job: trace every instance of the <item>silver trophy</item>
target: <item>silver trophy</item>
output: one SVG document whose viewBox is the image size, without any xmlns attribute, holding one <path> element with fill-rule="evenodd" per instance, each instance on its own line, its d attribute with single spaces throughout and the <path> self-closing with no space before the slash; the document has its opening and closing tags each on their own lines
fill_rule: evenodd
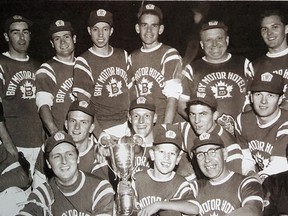
<svg viewBox="0 0 288 216">
<path fill-rule="evenodd" d="M 135 149 L 136 145 L 140 146 L 144 145 L 144 149 L 142 157 L 144 157 L 146 151 L 145 140 L 142 135 L 136 134 L 132 136 L 125 136 L 121 138 L 116 142 L 107 146 L 109 147 L 112 164 L 113 169 L 110 167 L 115 174 L 120 180 L 117 186 L 117 197 L 116 201 L 117 205 L 117 215 L 128 216 L 132 214 L 134 209 L 134 195 L 130 180 L 138 166 L 139 165 L 135 165 L 134 158 L 135 160 Z"/>
</svg>

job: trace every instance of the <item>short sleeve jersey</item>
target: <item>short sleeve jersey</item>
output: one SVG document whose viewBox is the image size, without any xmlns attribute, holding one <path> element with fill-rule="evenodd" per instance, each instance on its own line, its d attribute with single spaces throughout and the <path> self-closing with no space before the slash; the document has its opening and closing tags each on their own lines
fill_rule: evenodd
<svg viewBox="0 0 288 216">
<path fill-rule="evenodd" d="M 90 49 L 77 58 L 74 67 L 74 77 L 73 92 L 77 94 L 82 94 L 91 100 L 95 108 L 95 114 L 98 121 L 102 128 L 105 129 L 123 123 L 127 120 L 127 113 L 130 105 L 129 94 L 129 90 L 131 83 L 131 75 L 129 75 L 129 71 L 128 56 L 127 52 L 121 49 L 113 48 L 111 54 L 108 56 L 101 56 L 97 54 L 90 48 Z"/>
<path fill-rule="evenodd" d="M 196 199 L 199 203 L 199 215 L 204 216 L 209 216 L 214 215 L 223 216 L 228 214 L 241 207 L 245 206 L 246 202 L 251 201 L 258 201 L 263 203 L 263 197 L 261 185 L 256 178 L 252 177 L 246 177 L 237 173 L 231 172 L 228 176 L 219 182 L 215 183 L 211 181 L 207 180 L 200 180 L 193 182 L 191 186 L 196 195 L 195 194 Z"/>
<path fill-rule="evenodd" d="M 161 44 L 151 49 L 147 50 L 142 48 L 133 52 L 130 56 L 131 69 L 134 76 L 138 96 L 153 97 L 156 108 L 156 112 L 158 116 L 157 123 L 163 123 L 164 119 L 167 102 L 167 98 L 162 92 L 166 81 L 175 78 L 177 72 L 176 70 L 177 66 L 181 65 L 181 57 L 176 49 L 166 45 Z M 175 121 L 180 117 L 176 116 Z"/>
<path fill-rule="evenodd" d="M 254 112 L 250 111 L 239 115 L 237 119 L 236 136 L 240 145 L 241 145 L 242 149 L 249 149 L 254 159 L 259 172 L 267 175 L 271 175 L 288 170 L 288 165 L 286 157 L 286 149 L 288 141 L 288 134 L 287 130 L 288 124 L 288 111 L 280 110 L 277 117 L 272 121 L 264 125 L 260 125 Z"/>
<path fill-rule="evenodd" d="M 204 96 L 207 94 L 213 95 L 217 101 L 217 109 L 220 114 L 217 122 L 231 133 L 234 134 L 234 127 L 237 115 L 242 112 L 245 106 L 249 104 L 248 91 L 252 78 L 252 70 L 249 66 L 249 60 L 243 57 L 234 55 L 229 55 L 227 59 L 221 63 L 216 64 L 208 62 L 203 58 L 191 63 L 191 67 L 188 65 L 183 82 L 183 96 L 190 98 L 191 94 L 197 91 Z"/>
<path fill-rule="evenodd" d="M 0 98 L 1 96 L 4 111 L 4 115 L 6 122 L 6 126 L 13 142 L 18 147 L 27 147 L 31 148 L 40 147 L 43 141 L 42 136 L 43 130 L 41 121 L 38 114 L 35 100 L 36 94 L 35 72 L 39 67 L 39 63 L 28 57 L 26 61 L 21 61 L 13 59 L 6 52 L 0 56 Z M 30 135 L 32 131 L 34 135 Z"/>
<path fill-rule="evenodd" d="M 194 200 L 193 194 L 190 187 L 189 183 L 182 176 L 178 175 L 174 172 L 171 176 L 167 181 L 160 180 L 156 178 L 151 174 L 152 170 L 148 168 L 148 170 L 141 171 L 135 174 L 135 181 L 133 186 L 136 192 L 137 202 L 137 208 L 141 209 L 157 201 L 166 201 L 183 199 L 187 200 Z"/>
<path fill-rule="evenodd" d="M 37 89 L 36 98 L 38 109 L 43 105 L 47 105 L 50 107 L 54 122 L 59 130 L 64 130 L 64 124 L 69 107 L 74 100 L 74 96 L 72 95 L 73 77 L 73 70 L 74 62 L 65 62 L 61 61 L 54 56 L 52 59 L 41 65 L 36 74 L 36 85 Z"/>
</svg>

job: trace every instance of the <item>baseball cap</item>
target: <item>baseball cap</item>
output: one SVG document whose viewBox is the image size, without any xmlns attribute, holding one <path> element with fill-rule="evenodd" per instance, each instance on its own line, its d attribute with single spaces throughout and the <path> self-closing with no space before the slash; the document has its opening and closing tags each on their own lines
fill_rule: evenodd
<svg viewBox="0 0 288 216">
<path fill-rule="evenodd" d="M 69 113 L 71 111 L 81 111 L 93 117 L 94 117 L 95 112 L 94 107 L 92 103 L 89 103 L 85 101 L 74 101 L 70 106 L 68 112 Z"/>
<path fill-rule="evenodd" d="M 142 8 L 141 6 L 137 15 L 138 19 L 144 14 L 146 13 L 150 13 L 158 16 L 160 19 L 161 21 L 163 18 L 163 14 L 160 8 L 156 6 L 153 4 L 148 4 L 144 5 Z"/>
<path fill-rule="evenodd" d="M 282 94 L 283 92 L 284 85 L 282 76 L 276 74 L 272 74 L 268 72 L 265 72 L 264 74 L 258 75 L 255 76 L 254 79 L 251 84 L 251 92 L 258 92 L 262 91 L 267 92 L 278 94 Z"/>
<path fill-rule="evenodd" d="M 142 108 L 147 109 L 151 111 L 155 111 L 156 109 L 155 104 L 153 102 L 152 98 L 148 97 L 144 97 L 142 96 L 140 97 L 139 97 L 131 102 L 130 108 L 129 111 L 130 111 L 136 108 Z"/>
<path fill-rule="evenodd" d="M 211 29 L 220 28 L 222 28 L 226 33 L 228 30 L 228 28 L 223 22 L 215 20 L 210 20 L 212 21 L 209 21 L 203 24 L 200 31 L 202 32 L 203 31 Z"/>
<path fill-rule="evenodd" d="M 217 108 L 217 101 L 215 97 L 214 96 L 214 95 L 208 93 L 202 92 L 198 92 L 198 91 L 192 94 L 188 103 L 188 105 L 190 105 L 197 101 L 201 102 L 205 104 L 211 108 L 216 110 Z"/>
<path fill-rule="evenodd" d="M 60 20 L 56 20 L 56 21 L 50 24 L 49 33 L 51 35 L 57 32 L 62 31 L 69 31 L 73 32 L 75 30 L 72 27 L 71 23 L 67 21 Z"/>
<path fill-rule="evenodd" d="M 91 12 L 89 17 L 88 24 L 91 27 L 95 25 L 96 23 L 101 22 L 105 22 L 109 24 L 111 26 L 113 26 L 113 17 L 112 13 L 106 10 L 102 9 L 98 9 Z"/>
<path fill-rule="evenodd" d="M 224 143 L 220 136 L 216 133 L 203 133 L 198 137 L 194 139 L 194 145 L 191 150 L 193 150 L 192 151 L 201 146 L 208 145 L 217 145 L 221 147 L 224 147 Z"/>
<path fill-rule="evenodd" d="M 48 138 L 47 139 L 45 143 L 45 152 L 48 153 L 52 151 L 53 149 L 53 148 L 62 143 L 68 143 L 75 147 L 76 149 L 76 147 L 75 143 L 70 135 L 63 131 L 58 131 Z"/>
<path fill-rule="evenodd" d="M 182 149 L 182 144 L 183 140 L 181 131 L 178 124 L 172 125 L 174 124 L 161 124 L 163 125 L 159 125 L 155 126 L 153 130 L 155 135 L 154 134 L 154 138 L 153 145 L 165 144 L 168 143 L 176 145 L 179 149 Z"/>
<path fill-rule="evenodd" d="M 20 15 L 14 15 L 10 17 L 5 21 L 4 29 L 6 33 L 7 31 L 8 33 L 11 24 L 17 22 L 23 22 L 27 23 L 29 28 L 33 25 L 33 22 L 30 20 Z"/>
</svg>

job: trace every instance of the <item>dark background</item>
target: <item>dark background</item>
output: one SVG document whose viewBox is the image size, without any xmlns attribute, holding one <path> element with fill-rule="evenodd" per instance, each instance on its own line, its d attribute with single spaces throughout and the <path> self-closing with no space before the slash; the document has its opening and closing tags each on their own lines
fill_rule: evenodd
<svg viewBox="0 0 288 216">
<path fill-rule="evenodd" d="M 47 60 L 52 57 L 54 53 L 49 42 L 48 30 L 50 23 L 54 20 L 59 19 L 70 20 L 75 30 L 77 37 L 76 52 L 76 56 L 79 55 L 91 46 L 91 41 L 86 29 L 88 18 L 90 11 L 100 8 L 110 10 L 114 16 L 114 32 L 110 40 L 111 45 L 125 49 L 129 52 L 133 51 L 141 46 L 141 41 L 135 31 L 134 27 L 137 20 L 136 15 L 142 3 L 141 1 L 48 1 L 40 0 L 36 1 L 18 0 L 1 0 L 0 7 L 0 24 L 2 27 L 6 18 L 12 15 L 17 14 L 22 15 L 32 20 L 34 24 L 32 28 L 32 39 L 29 51 L 30 56 L 42 62 Z M 266 9 L 279 9 L 288 12 L 288 2 L 256 1 L 182 1 L 146 1 L 143 3 L 154 3 L 162 9 L 164 16 L 165 31 L 159 40 L 176 48 L 183 57 L 185 54 L 187 45 L 192 38 L 197 38 L 199 25 L 196 25 L 193 18 L 195 10 L 199 10 L 204 14 L 205 20 L 216 19 L 224 21 L 229 28 L 230 42 L 229 51 L 234 54 L 243 55 L 252 60 L 266 53 L 267 51 L 260 35 L 258 18 L 260 13 Z M 3 36 L 3 28 L 0 28 L 0 53 L 7 51 L 8 47 Z M 202 55 L 201 49 L 197 57 Z"/>
</svg>

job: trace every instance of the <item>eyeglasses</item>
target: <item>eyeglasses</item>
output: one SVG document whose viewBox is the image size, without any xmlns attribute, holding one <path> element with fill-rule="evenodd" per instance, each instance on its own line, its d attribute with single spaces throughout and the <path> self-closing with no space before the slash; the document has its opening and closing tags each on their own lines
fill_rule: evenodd
<svg viewBox="0 0 288 216">
<path fill-rule="evenodd" d="M 196 158 L 200 161 L 202 161 L 204 159 L 205 155 L 208 155 L 210 157 L 215 157 L 216 155 L 216 151 L 222 148 L 223 147 L 219 147 L 217 148 L 212 148 L 205 152 L 197 152 L 196 154 Z"/>
</svg>

